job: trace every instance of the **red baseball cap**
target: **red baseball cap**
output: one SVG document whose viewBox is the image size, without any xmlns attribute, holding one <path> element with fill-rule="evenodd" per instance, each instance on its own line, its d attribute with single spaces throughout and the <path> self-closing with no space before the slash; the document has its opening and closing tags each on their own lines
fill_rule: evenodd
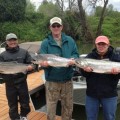
<svg viewBox="0 0 120 120">
<path fill-rule="evenodd" d="M 98 36 L 95 41 L 95 44 L 97 44 L 101 42 L 108 44 L 110 43 L 108 37 L 104 36 Z"/>
</svg>

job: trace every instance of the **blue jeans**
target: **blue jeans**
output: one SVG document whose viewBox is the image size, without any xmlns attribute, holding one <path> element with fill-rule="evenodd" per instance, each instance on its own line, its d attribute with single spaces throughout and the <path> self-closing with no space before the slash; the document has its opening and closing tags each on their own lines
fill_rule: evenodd
<svg viewBox="0 0 120 120">
<path fill-rule="evenodd" d="M 99 111 L 99 108 L 101 104 L 103 110 L 104 120 L 115 120 L 115 115 L 117 107 L 117 97 L 107 98 L 103 98 L 99 99 L 87 96 L 86 97 L 86 106 L 85 104 L 86 110 L 87 120 L 97 120 L 98 115 Z"/>
</svg>

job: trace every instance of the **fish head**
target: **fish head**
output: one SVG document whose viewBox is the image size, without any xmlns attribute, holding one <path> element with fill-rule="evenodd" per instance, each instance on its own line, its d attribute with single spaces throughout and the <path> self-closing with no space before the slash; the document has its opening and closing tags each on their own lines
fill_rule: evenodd
<svg viewBox="0 0 120 120">
<path fill-rule="evenodd" d="M 34 56 L 32 56 L 33 60 L 32 63 L 35 64 L 39 64 L 44 61 L 47 61 L 47 58 L 45 54 L 34 54 Z"/>
</svg>

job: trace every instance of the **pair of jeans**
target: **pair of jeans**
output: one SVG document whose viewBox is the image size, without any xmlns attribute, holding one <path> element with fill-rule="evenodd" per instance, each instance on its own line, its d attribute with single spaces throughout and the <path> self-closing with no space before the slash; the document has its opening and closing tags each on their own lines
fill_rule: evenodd
<svg viewBox="0 0 120 120">
<path fill-rule="evenodd" d="M 99 111 L 100 104 L 103 110 L 103 112 L 104 120 L 115 120 L 115 116 L 117 107 L 117 97 L 105 98 L 95 98 L 88 96 L 86 96 L 86 106 L 85 104 L 86 110 L 87 120 L 97 120 L 98 115 Z"/>
</svg>

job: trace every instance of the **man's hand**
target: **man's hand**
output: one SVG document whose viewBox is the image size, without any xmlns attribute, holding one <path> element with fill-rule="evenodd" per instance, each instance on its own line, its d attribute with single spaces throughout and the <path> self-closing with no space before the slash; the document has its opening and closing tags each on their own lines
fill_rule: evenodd
<svg viewBox="0 0 120 120">
<path fill-rule="evenodd" d="M 92 72 L 94 70 L 90 67 L 84 67 L 83 70 L 87 72 Z"/>
<path fill-rule="evenodd" d="M 49 65 L 47 61 L 43 61 L 45 62 L 40 63 L 40 66 L 44 67 L 48 67 Z"/>
<path fill-rule="evenodd" d="M 112 74 L 116 74 L 120 73 L 120 70 L 117 68 L 112 68 L 111 71 Z"/>
<path fill-rule="evenodd" d="M 75 63 L 74 57 L 73 59 L 72 57 L 68 63 L 68 66 L 74 65 Z"/>
<path fill-rule="evenodd" d="M 28 71 L 32 71 L 34 69 L 32 65 L 28 65 L 27 70 Z"/>
</svg>

